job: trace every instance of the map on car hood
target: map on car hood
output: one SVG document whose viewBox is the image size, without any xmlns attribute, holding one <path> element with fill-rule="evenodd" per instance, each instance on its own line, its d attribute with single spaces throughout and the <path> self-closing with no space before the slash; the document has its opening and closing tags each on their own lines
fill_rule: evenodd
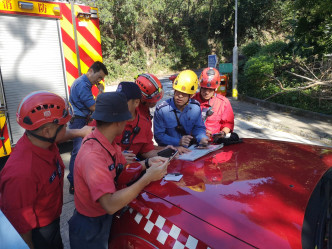
<svg viewBox="0 0 332 249">
<path fill-rule="evenodd" d="M 197 148 L 196 145 L 193 145 L 188 148 L 189 150 L 190 148 L 191 152 L 180 155 L 178 159 L 183 160 L 190 161 L 194 161 L 199 158 L 206 155 L 223 147 L 223 144 L 219 144 L 217 145 L 209 145 L 205 148 Z"/>
</svg>

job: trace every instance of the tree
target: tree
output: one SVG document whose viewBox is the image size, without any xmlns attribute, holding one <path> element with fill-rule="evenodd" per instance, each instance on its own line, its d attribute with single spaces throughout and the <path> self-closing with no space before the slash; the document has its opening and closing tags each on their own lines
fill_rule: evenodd
<svg viewBox="0 0 332 249">
<path fill-rule="evenodd" d="M 293 9 L 296 21 L 295 36 L 296 40 L 299 45 L 299 49 L 303 54 L 305 50 L 310 51 L 304 54 L 318 54 L 322 56 L 325 53 L 332 53 L 332 2 L 324 0 L 295 0 L 293 5 Z"/>
<path fill-rule="evenodd" d="M 300 60 L 294 60 L 295 67 L 293 68 L 300 73 L 288 71 L 285 71 L 294 77 L 295 77 L 301 80 L 301 83 L 295 87 L 285 87 L 283 82 L 277 77 L 273 77 L 276 81 L 281 91 L 280 91 L 265 99 L 266 100 L 270 99 L 278 95 L 287 93 L 288 92 L 292 92 L 299 91 L 313 99 L 318 99 L 320 105 L 323 100 L 332 101 L 332 60 L 323 59 L 319 61 L 315 59 L 308 64 Z M 310 94 L 306 94 L 305 90 L 307 90 L 310 89 Z"/>
</svg>

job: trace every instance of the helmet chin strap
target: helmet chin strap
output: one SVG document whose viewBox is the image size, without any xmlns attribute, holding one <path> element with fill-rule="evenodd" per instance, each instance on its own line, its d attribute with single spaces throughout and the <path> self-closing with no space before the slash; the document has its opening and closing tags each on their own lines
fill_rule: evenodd
<svg viewBox="0 0 332 249">
<path fill-rule="evenodd" d="M 47 138 L 36 134 L 28 130 L 26 130 L 26 132 L 27 134 L 32 136 L 42 141 L 51 143 L 51 144 L 55 142 L 57 135 L 64 126 L 65 125 L 60 125 L 57 129 L 55 135 L 51 138 Z"/>
</svg>

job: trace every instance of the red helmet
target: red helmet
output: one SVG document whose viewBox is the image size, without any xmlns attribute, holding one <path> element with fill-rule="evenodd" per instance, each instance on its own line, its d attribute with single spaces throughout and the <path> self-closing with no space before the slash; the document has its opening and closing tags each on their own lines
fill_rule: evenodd
<svg viewBox="0 0 332 249">
<path fill-rule="evenodd" d="M 217 69 L 210 67 L 209 68 L 205 68 L 202 72 L 199 79 L 200 85 L 202 87 L 207 88 L 216 89 L 219 87 L 220 83 L 220 75 Z"/>
<path fill-rule="evenodd" d="M 162 99 L 163 95 L 163 87 L 161 83 L 157 77 L 152 74 L 151 74 L 145 73 L 147 74 L 141 74 L 137 77 L 135 82 L 140 88 L 142 92 L 142 100 L 146 102 L 155 103 Z"/>
<path fill-rule="evenodd" d="M 16 120 L 20 126 L 27 130 L 33 130 L 37 129 L 43 125 L 47 123 L 53 123 L 63 125 L 67 123 L 71 119 L 72 115 L 72 111 L 67 101 L 58 95 L 47 91 L 35 91 L 26 96 L 21 102 L 18 108 L 16 115 L 17 116 Z"/>
</svg>

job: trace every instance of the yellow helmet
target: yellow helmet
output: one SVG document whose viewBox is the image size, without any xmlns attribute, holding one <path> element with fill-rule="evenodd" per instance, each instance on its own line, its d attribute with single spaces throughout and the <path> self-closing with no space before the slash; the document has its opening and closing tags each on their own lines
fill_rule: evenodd
<svg viewBox="0 0 332 249">
<path fill-rule="evenodd" d="M 173 89 L 190 95 L 195 94 L 198 87 L 198 78 L 196 74 L 196 73 L 191 70 L 185 70 L 181 72 L 180 72 L 176 78 L 173 83 Z"/>
</svg>

